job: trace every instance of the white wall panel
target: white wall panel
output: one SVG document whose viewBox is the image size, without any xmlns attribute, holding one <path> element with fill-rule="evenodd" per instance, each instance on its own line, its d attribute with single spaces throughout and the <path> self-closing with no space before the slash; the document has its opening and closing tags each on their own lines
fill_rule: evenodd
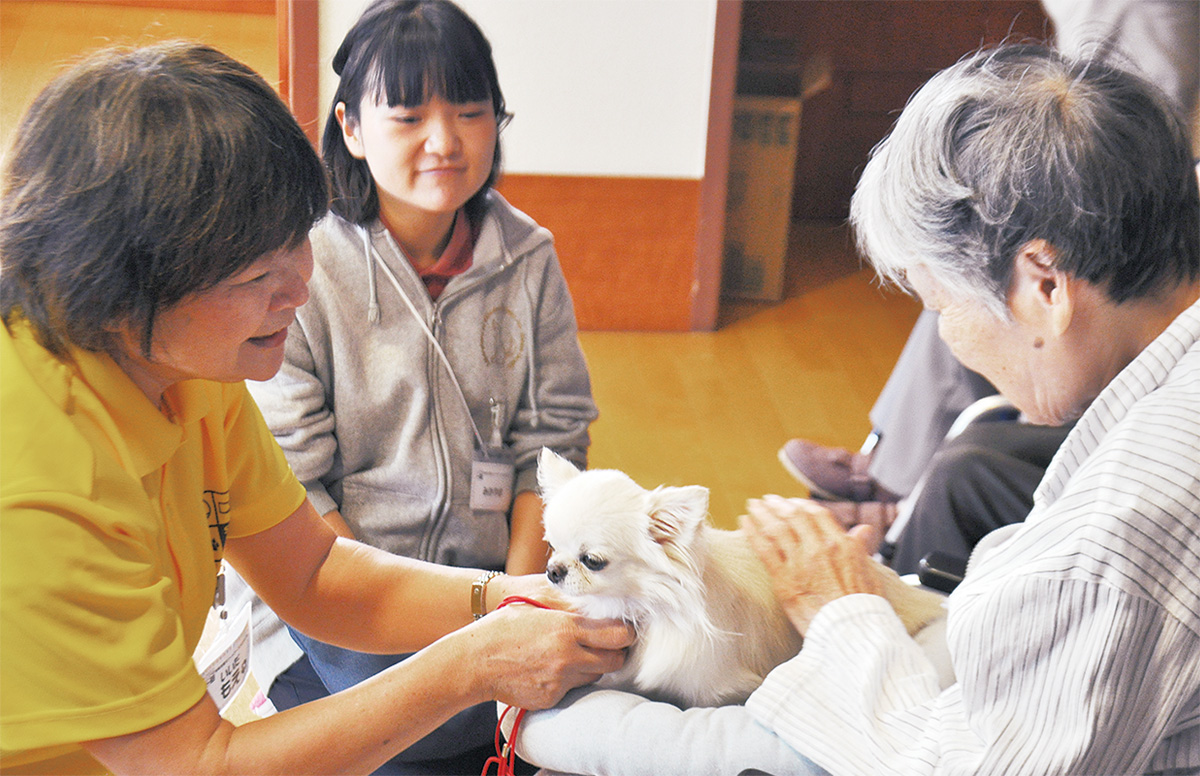
<svg viewBox="0 0 1200 776">
<path fill-rule="evenodd" d="M 504 134 L 506 171 L 525 174 L 626 176 L 700 179 L 703 175 L 717 0 L 461 0 L 460 5 L 478 22 L 490 40 L 508 105 L 515 117 Z M 366 3 L 355 0 L 321 0 L 321 110 L 326 112 L 337 82 L 328 64 L 340 40 Z"/>
</svg>

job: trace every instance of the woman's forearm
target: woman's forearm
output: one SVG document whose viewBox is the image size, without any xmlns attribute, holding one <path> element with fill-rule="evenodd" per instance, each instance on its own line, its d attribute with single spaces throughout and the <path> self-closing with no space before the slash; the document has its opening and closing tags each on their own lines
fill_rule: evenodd
<svg viewBox="0 0 1200 776">
<path fill-rule="evenodd" d="M 315 639 L 360 651 L 390 654 L 416 651 L 472 621 L 472 585 L 479 577 L 479 570 L 444 566 L 401 557 L 340 537 L 307 501 L 294 514 L 268 531 L 227 541 L 226 555 L 245 580 L 284 621 Z M 518 594 L 558 606 L 562 604 L 544 576 L 502 577 L 489 581 L 485 601 L 489 612 L 507 595 Z M 277 560 L 288 556 L 286 565 Z"/>
<path fill-rule="evenodd" d="M 287 622 L 306 634 L 325 642 L 361 651 L 388 654 L 416 651 L 472 621 L 471 586 L 479 574 L 476 570 L 442 566 L 393 555 L 351 540 L 339 538 L 331 547 L 328 558 L 291 606 L 274 609 Z"/>
<path fill-rule="evenodd" d="M 472 673 L 461 669 L 465 655 L 453 640 L 448 640 L 348 690 L 236 728 L 218 716 L 216 707 L 207 696 L 174 720 L 138 733 L 84 744 L 86 749 L 114 773 L 299 774 L 369 773 L 428 733 L 460 709 L 484 699 Z"/>
<path fill-rule="evenodd" d="M 471 585 L 478 571 L 436 565 L 398 556 L 338 536 L 307 500 L 294 514 L 268 530 L 250 536 L 228 539 L 225 555 L 256 593 L 287 623 L 316 639 L 357 650 L 390 654 L 415 651 L 471 621 Z"/>
<path fill-rule="evenodd" d="M 632 638 L 623 624 L 590 622 L 568 612 L 511 606 L 442 639 L 412 657 L 343 692 L 235 728 L 218 716 L 215 704 L 206 695 L 189 710 L 171 720 L 138 733 L 85 743 L 84 747 L 114 773 L 208 773 L 297 774 L 367 773 L 426 735 L 459 710 L 481 702 L 496 700 L 526 708 L 546 708 L 556 703 L 569 688 L 587 683 L 620 666 L 623 649 Z"/>
</svg>

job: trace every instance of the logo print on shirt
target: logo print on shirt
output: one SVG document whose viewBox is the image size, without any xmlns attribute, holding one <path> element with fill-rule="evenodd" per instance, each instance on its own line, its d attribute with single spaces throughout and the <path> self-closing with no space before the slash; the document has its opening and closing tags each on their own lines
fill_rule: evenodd
<svg viewBox="0 0 1200 776">
<path fill-rule="evenodd" d="M 226 541 L 227 527 L 229 523 L 228 515 L 230 511 L 229 496 L 229 491 L 222 491 L 204 490 L 204 503 L 215 562 L 219 564 L 223 557 L 223 552 Z"/>
<path fill-rule="evenodd" d="M 506 367 L 513 367 L 525 352 L 525 333 L 517 316 L 505 306 L 499 306 L 490 311 L 484 318 L 480 334 L 480 342 L 483 359 L 486 364 L 500 364 Z"/>
</svg>

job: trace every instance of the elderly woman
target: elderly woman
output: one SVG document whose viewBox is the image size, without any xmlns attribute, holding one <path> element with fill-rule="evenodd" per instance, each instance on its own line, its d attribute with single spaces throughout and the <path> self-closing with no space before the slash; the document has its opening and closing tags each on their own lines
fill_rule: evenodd
<svg viewBox="0 0 1200 776">
<path fill-rule="evenodd" d="M 497 577 L 400 558 L 336 536 L 316 512 L 270 435 L 242 380 L 268 378 L 280 367 L 287 332 L 313 269 L 307 234 L 326 209 L 322 164 L 272 88 L 246 67 L 205 46 L 167 44 L 139 50 L 105 52 L 65 73 L 43 91 L 22 122 L 5 171 L 0 228 L 2 454 L 0 458 L 0 770 L 6 773 L 367 773 L 469 705 L 500 699 L 544 708 L 568 690 L 620 665 L 630 635 L 623 624 L 588 621 L 566 611 L 496 606 L 511 592 L 547 597 L 542 577 Z M 355 649 L 394 653 L 422 649 L 416 657 L 342 693 L 237 727 L 222 719 L 192 659 L 210 608 L 222 605 L 219 568 L 226 558 L 282 617 L 305 633 Z M 241 666 L 228 662 L 223 676 L 238 675 Z"/>
<path fill-rule="evenodd" d="M 832 774 L 1125 774 L 1200 773 L 1200 204 L 1184 123 L 1147 82 L 1100 61 L 1075 61 L 1038 46 L 1014 46 L 977 54 L 938 74 L 911 99 L 890 136 L 874 151 L 852 202 L 852 220 L 863 251 L 883 277 L 909 288 L 941 316 L 941 335 L 963 363 L 985 375 L 1037 423 L 1078 422 L 1043 480 L 1026 523 L 990 534 L 976 550 L 964 581 L 948 600 L 947 647 L 958 681 L 941 688 L 930 660 L 875 591 L 860 533 L 845 534 L 818 505 L 768 498 L 751 504 L 745 523 L 794 624 L 807 637 L 801 653 L 772 672 L 743 709 L 665 711 L 660 705 L 589 696 L 574 704 L 636 743 L 637 718 L 652 740 L 678 734 L 698 749 L 670 757 L 648 744 L 658 774 L 702 758 L 733 774 L 748 764 L 776 773 L 814 770 L 802 757 L 789 762 L 774 747 L 779 738 Z M 569 732 L 572 708 L 531 717 L 525 754 L 541 762 L 539 724 Z M 634 759 L 586 752 L 554 766 L 636 773 Z M 711 739 L 727 749 L 705 749 Z"/>
</svg>

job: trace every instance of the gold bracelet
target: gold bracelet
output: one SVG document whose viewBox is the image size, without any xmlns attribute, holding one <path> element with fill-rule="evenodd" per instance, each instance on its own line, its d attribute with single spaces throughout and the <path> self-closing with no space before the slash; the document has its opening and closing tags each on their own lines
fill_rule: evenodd
<svg viewBox="0 0 1200 776">
<path fill-rule="evenodd" d="M 487 613 L 485 597 L 488 583 L 496 576 L 501 575 L 502 572 L 490 570 L 488 571 L 483 571 L 477 579 L 472 583 L 471 592 L 471 607 L 474 620 L 480 619 Z"/>
</svg>

